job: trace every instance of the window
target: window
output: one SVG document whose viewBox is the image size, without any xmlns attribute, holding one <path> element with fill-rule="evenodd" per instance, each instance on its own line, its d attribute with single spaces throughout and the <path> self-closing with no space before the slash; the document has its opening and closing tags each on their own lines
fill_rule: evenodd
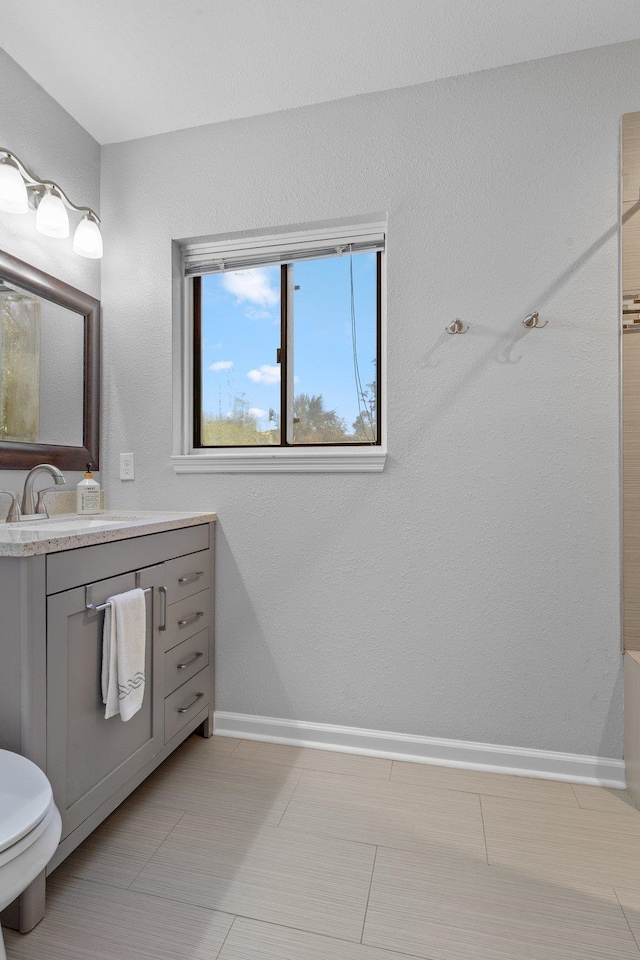
<svg viewBox="0 0 640 960">
<path fill-rule="evenodd" d="M 179 248 L 184 289 L 185 342 L 189 344 L 186 408 L 181 454 L 173 458 L 177 472 L 205 469 L 322 469 L 379 470 L 384 466 L 383 355 L 383 302 L 384 230 L 375 226 L 221 243 L 185 243 Z"/>
</svg>

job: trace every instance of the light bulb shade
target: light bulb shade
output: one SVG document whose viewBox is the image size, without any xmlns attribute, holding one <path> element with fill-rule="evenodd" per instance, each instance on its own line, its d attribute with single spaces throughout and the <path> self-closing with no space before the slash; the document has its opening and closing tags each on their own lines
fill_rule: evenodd
<svg viewBox="0 0 640 960">
<path fill-rule="evenodd" d="M 73 247 L 74 252 L 86 258 L 98 259 L 103 256 L 103 243 L 102 238 L 98 224 L 92 219 L 88 217 L 84 217 L 79 223 L 74 234 Z"/>
<path fill-rule="evenodd" d="M 67 212 L 64 204 L 60 197 L 54 194 L 47 192 L 39 201 L 36 214 L 36 229 L 44 235 L 55 238 L 65 238 L 69 236 L 69 221 Z"/>
<path fill-rule="evenodd" d="M 11 163 L 0 163 L 0 210 L 14 214 L 23 214 L 28 212 L 28 196 L 25 183 L 17 168 Z"/>
</svg>

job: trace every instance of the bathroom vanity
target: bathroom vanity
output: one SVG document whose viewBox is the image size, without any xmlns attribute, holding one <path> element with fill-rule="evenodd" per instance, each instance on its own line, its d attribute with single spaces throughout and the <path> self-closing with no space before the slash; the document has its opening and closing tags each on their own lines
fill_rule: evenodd
<svg viewBox="0 0 640 960">
<path fill-rule="evenodd" d="M 0 747 L 22 754 L 38 764 L 50 780 L 63 825 L 61 843 L 46 872 L 53 870 L 141 782 L 196 728 L 209 737 L 213 731 L 213 614 L 215 514 L 117 512 L 92 517 L 59 516 L 31 524 L 0 524 Z M 103 605 L 108 597 L 139 586 L 146 590 L 146 684 L 143 708 L 126 723 L 118 716 L 105 720 L 101 692 Z M 42 874 L 23 895 L 20 908 L 8 916 L 8 924 L 27 932 L 44 912 L 44 878 Z"/>
</svg>

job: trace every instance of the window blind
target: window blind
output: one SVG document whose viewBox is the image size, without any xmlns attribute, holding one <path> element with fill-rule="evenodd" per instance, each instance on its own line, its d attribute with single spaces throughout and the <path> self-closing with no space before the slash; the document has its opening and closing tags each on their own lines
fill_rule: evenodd
<svg viewBox="0 0 640 960">
<path fill-rule="evenodd" d="M 181 245 L 184 275 L 188 277 L 220 272 L 236 271 L 253 267 L 275 265 L 303 260 L 340 256 L 355 253 L 385 251 L 385 230 L 378 225 L 367 228 L 359 225 L 351 231 L 341 228 L 337 231 L 318 233 L 290 234 L 279 237 L 262 237 L 249 240 L 221 242 L 186 242 Z"/>
</svg>

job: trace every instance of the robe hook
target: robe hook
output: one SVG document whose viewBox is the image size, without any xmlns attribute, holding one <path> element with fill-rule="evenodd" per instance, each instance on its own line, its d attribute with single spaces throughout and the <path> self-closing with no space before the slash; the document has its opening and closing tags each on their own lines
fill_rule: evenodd
<svg viewBox="0 0 640 960">
<path fill-rule="evenodd" d="M 467 324 L 463 323 L 459 318 L 455 318 L 450 324 L 445 327 L 446 332 L 450 334 L 462 334 L 466 333 L 469 328 Z"/>
<path fill-rule="evenodd" d="M 548 322 L 547 320 L 541 322 L 539 318 L 539 313 L 536 311 L 526 317 L 522 322 L 525 327 L 529 329 L 534 328 L 540 329 L 546 326 Z"/>
</svg>

